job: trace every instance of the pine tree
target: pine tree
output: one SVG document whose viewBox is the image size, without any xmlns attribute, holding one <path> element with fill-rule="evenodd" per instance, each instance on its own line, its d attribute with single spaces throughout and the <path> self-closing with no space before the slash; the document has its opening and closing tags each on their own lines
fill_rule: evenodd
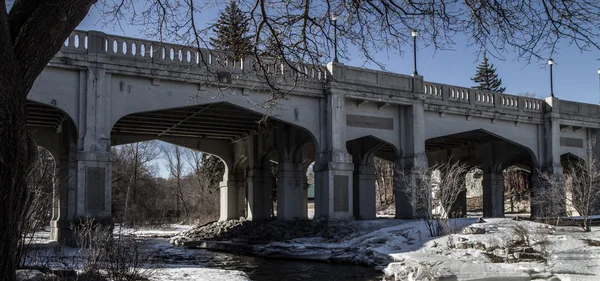
<svg viewBox="0 0 600 281">
<path fill-rule="evenodd" d="M 218 50 L 232 52 L 236 60 L 240 59 L 252 52 L 253 46 L 251 39 L 253 37 L 248 35 L 249 31 L 249 26 L 247 17 L 239 8 L 235 0 L 231 0 L 226 8 L 221 12 L 217 21 L 214 26 L 213 31 L 216 35 L 216 38 L 210 38 L 210 42 L 213 47 Z"/>
<path fill-rule="evenodd" d="M 471 80 L 479 84 L 471 88 L 490 91 L 497 93 L 503 93 L 506 87 L 501 87 L 502 81 L 498 76 L 495 69 L 493 64 L 489 64 L 488 59 L 484 51 L 483 60 L 477 67 L 477 71 L 475 75 Z"/>
</svg>

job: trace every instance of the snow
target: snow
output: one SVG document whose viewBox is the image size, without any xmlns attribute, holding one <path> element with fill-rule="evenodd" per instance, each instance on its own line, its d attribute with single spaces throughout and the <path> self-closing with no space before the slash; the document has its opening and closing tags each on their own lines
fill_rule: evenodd
<svg viewBox="0 0 600 281">
<path fill-rule="evenodd" d="M 299 238 L 284 242 L 252 245 L 253 252 L 259 256 L 282 257 L 357 263 L 375 266 L 380 269 L 393 280 L 467 280 L 476 281 L 525 280 L 544 280 L 548 281 L 571 280 L 583 281 L 600 280 L 600 227 L 592 227 L 592 232 L 583 232 L 580 227 L 568 226 L 560 227 L 523 220 L 514 220 L 509 218 L 487 219 L 482 224 L 473 218 L 451 219 L 450 224 L 453 234 L 440 237 L 431 237 L 423 221 L 385 219 L 342 222 L 357 229 L 355 232 L 335 242 L 319 237 Z M 173 247 L 164 239 L 155 237 L 169 237 L 192 226 L 173 225 L 158 229 L 133 229 L 121 228 L 121 233 L 145 238 L 145 248 L 160 259 L 151 281 L 172 280 L 250 280 L 244 272 L 204 268 L 193 264 L 180 264 L 186 260 L 194 260 L 195 250 L 182 247 Z M 507 263 L 503 257 L 514 254 L 505 252 L 516 238 L 515 229 L 519 226 L 527 231 L 528 249 L 533 249 L 547 261 L 510 259 Z M 48 246 L 46 232 L 35 236 L 36 243 Z M 485 234 L 463 234 L 465 229 L 485 229 Z M 66 250 L 76 252 L 76 248 Z M 491 258 L 490 253 L 497 259 Z"/>
<path fill-rule="evenodd" d="M 197 256 L 197 250 L 188 249 L 181 247 L 173 247 L 164 239 L 160 239 L 160 237 L 169 237 L 180 232 L 191 228 L 191 225 L 168 225 L 161 228 L 143 228 L 135 229 L 115 227 L 114 235 L 130 235 L 136 237 L 143 237 L 143 251 L 150 253 L 153 258 L 161 257 L 162 263 L 153 263 L 149 265 L 151 274 L 149 280 L 154 281 L 161 281 L 174 280 L 185 281 L 189 280 L 210 281 L 243 281 L 250 280 L 247 275 L 243 272 L 235 270 L 227 270 L 207 268 L 195 265 L 183 265 L 179 263 L 181 259 L 191 258 Z M 47 229 L 35 233 L 31 244 L 33 249 L 31 252 L 28 264 L 31 266 L 40 265 L 47 266 L 54 269 L 72 269 L 81 272 L 83 266 L 82 257 L 78 249 L 73 247 L 63 247 L 49 240 L 50 233 Z"/>
<path fill-rule="evenodd" d="M 156 281 L 171 280 L 188 281 L 186 280 L 203 281 L 218 281 L 222 280 L 233 281 L 243 281 L 250 280 L 246 274 L 242 272 L 229 270 L 213 269 L 193 267 L 185 267 L 179 266 L 175 268 L 162 267 L 156 270 L 150 280 Z"/>
</svg>

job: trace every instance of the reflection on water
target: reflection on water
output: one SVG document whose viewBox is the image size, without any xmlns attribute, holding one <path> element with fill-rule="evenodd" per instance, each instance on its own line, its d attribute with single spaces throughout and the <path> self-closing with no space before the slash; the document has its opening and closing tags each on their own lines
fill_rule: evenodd
<svg viewBox="0 0 600 281">
<path fill-rule="evenodd" d="M 153 255 L 155 259 L 171 264 L 194 265 L 213 268 L 244 271 L 252 280 L 261 281 L 289 280 L 296 281 L 306 280 L 315 281 L 335 281 L 339 280 L 364 281 L 382 280 L 383 274 L 372 268 L 356 265 L 331 264 L 319 262 L 265 258 L 236 255 L 236 254 L 195 249 L 188 249 L 170 246 L 165 238 L 158 241 L 151 242 L 158 251 Z"/>
<path fill-rule="evenodd" d="M 318 280 L 328 281 L 341 280 L 354 280 L 358 281 L 375 280 L 382 280 L 382 274 L 369 267 L 354 265 L 331 264 L 318 262 L 276 259 L 242 256 L 224 253 L 217 253 L 200 250 L 202 255 L 209 254 L 214 255 L 207 267 L 238 270 L 244 271 L 253 280 L 264 280 L 268 281 L 275 280 L 309 280 L 313 281 Z"/>
</svg>

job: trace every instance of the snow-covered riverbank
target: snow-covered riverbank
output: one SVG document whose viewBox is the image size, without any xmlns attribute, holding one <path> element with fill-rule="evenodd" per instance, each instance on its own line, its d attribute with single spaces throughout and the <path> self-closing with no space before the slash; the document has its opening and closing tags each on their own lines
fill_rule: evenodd
<svg viewBox="0 0 600 281">
<path fill-rule="evenodd" d="M 170 225 L 161 228 L 143 229 L 115 228 L 115 235 L 125 235 L 143 238 L 140 250 L 144 252 L 143 256 L 145 260 L 140 260 L 144 273 L 150 281 L 169 281 L 173 280 L 186 281 L 218 281 L 222 280 L 233 281 L 246 281 L 251 279 L 242 271 L 207 268 L 201 264 L 182 264 L 176 260 L 186 257 L 190 258 L 197 255 L 196 251 L 179 247 L 171 247 L 163 238 L 170 237 L 182 231 L 190 229 L 190 225 Z M 84 263 L 80 250 L 73 247 L 63 247 L 49 240 L 49 230 L 37 232 L 32 242 L 32 249 L 30 253 L 29 266 L 38 267 L 45 267 L 55 270 L 82 272 Z"/>
<path fill-rule="evenodd" d="M 556 227 L 534 222 L 513 220 L 508 219 L 486 219 L 486 222 L 478 223 L 476 219 L 455 219 L 450 223 L 456 234 L 434 238 L 430 237 L 423 221 L 412 221 L 388 219 L 344 222 L 345 227 L 355 230 L 343 237 L 328 238 L 323 236 L 298 238 L 282 241 L 256 244 L 241 242 L 204 242 L 201 237 L 192 238 L 180 235 L 171 240 L 173 243 L 195 247 L 218 248 L 222 250 L 238 250 L 260 256 L 296 258 L 365 264 L 379 267 L 393 280 L 439 280 L 445 278 L 451 280 L 600 280 L 600 231 L 595 229 L 590 233 L 585 233 L 576 227 Z"/>
</svg>

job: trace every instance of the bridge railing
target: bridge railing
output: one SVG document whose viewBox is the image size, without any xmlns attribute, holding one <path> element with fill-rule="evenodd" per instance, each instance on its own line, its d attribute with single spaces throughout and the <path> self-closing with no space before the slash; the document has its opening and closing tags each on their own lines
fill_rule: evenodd
<svg viewBox="0 0 600 281">
<path fill-rule="evenodd" d="M 471 106 L 479 106 L 500 108 L 504 109 L 534 112 L 542 112 L 542 108 L 543 100 L 513 95 L 496 93 L 488 91 L 443 84 L 428 82 L 424 82 L 424 92 L 427 98 L 434 99 L 452 101 L 470 105 Z"/>
<path fill-rule="evenodd" d="M 233 72 L 264 71 L 272 75 L 287 76 L 292 76 L 292 69 L 287 65 L 269 57 L 260 58 L 264 69 L 260 69 L 258 62 L 254 56 L 235 60 L 232 53 L 189 46 L 106 34 L 94 31 L 83 31 L 75 30 L 65 42 L 62 51 L 72 53 L 102 53 L 110 57 L 119 57 L 166 65 L 197 65 L 201 67 L 205 66 L 210 68 L 223 69 Z M 295 66 L 308 80 L 323 80 L 325 76 L 325 68 L 301 64 Z"/>
</svg>

